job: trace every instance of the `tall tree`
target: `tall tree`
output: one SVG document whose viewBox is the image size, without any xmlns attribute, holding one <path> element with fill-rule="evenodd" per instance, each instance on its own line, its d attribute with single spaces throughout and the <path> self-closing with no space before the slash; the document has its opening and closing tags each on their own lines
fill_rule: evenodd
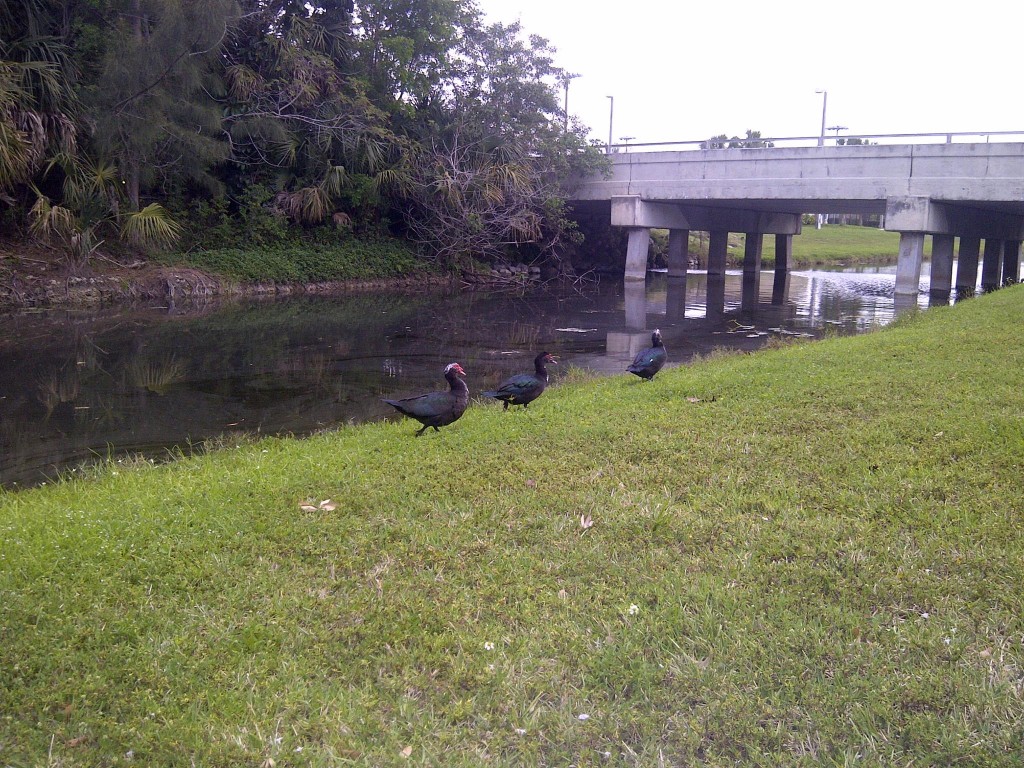
<svg viewBox="0 0 1024 768">
<path fill-rule="evenodd" d="M 447 87 L 460 68 L 462 44 L 466 37 L 480 27 L 480 13 L 469 0 L 364 0 L 355 4 L 355 65 L 360 76 L 365 78 L 367 93 L 375 102 L 391 113 L 410 118 L 436 104 L 446 96 Z"/>
<path fill-rule="evenodd" d="M 210 165 L 229 156 L 229 147 L 220 130 L 220 106 L 214 97 L 223 92 L 219 58 L 228 28 L 238 13 L 235 0 L 110 0 L 102 21 L 109 31 L 105 39 L 102 69 L 87 101 L 95 121 L 94 143 L 99 152 L 115 160 L 126 182 L 130 209 L 139 210 L 142 190 L 161 181 L 194 184 L 210 189 L 216 187 L 216 179 L 209 174 Z"/>
<path fill-rule="evenodd" d="M 355 176 L 374 174 L 395 160 L 399 151 L 397 137 L 389 131 L 387 117 L 363 92 L 364 83 L 345 72 L 351 53 L 352 2 L 337 1 L 311 4 L 277 0 L 246 0 L 240 26 L 231 34 L 225 55 L 228 90 L 225 123 L 232 141 L 234 162 L 243 172 L 243 183 L 269 185 L 277 194 L 278 207 L 294 221 L 311 224 L 322 221 L 335 212 Z"/>
<path fill-rule="evenodd" d="M 583 128 L 575 124 L 569 129 L 559 108 L 557 87 L 565 73 L 553 63 L 553 48 L 540 36 L 523 37 L 519 23 L 471 30 L 460 49 L 463 65 L 458 77 L 447 84 L 450 95 L 443 123 L 412 161 L 410 195 L 413 205 L 406 216 L 411 233 L 446 261 L 459 265 L 478 258 L 497 258 L 526 245 L 538 259 L 553 256 L 575 236 L 564 210 L 564 192 L 559 183 L 570 174 L 573 167 L 598 162 L 596 150 L 586 147 Z"/>
</svg>

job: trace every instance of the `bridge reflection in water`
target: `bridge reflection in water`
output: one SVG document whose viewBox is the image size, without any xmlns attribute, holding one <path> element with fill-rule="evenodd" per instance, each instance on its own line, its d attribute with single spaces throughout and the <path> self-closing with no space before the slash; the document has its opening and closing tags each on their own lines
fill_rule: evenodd
<svg viewBox="0 0 1024 768">
<path fill-rule="evenodd" d="M 886 325 L 903 312 L 950 304 L 956 297 L 955 293 L 928 291 L 930 263 L 924 263 L 919 293 L 911 295 L 896 293 L 896 265 L 830 270 L 759 271 L 754 273 L 734 269 L 720 275 L 692 269 L 685 277 L 668 277 L 663 270 L 650 272 L 646 281 L 628 280 L 622 284 L 623 327 L 607 330 L 607 353 L 625 360 L 650 345 L 651 330 L 660 328 L 676 362 L 684 361 L 690 348 L 708 349 L 717 346 L 758 348 L 770 336 L 819 336 L 827 333 L 856 334 Z M 737 336 L 750 338 L 748 345 L 737 341 Z M 961 297 L 974 294 L 961 290 Z"/>
</svg>

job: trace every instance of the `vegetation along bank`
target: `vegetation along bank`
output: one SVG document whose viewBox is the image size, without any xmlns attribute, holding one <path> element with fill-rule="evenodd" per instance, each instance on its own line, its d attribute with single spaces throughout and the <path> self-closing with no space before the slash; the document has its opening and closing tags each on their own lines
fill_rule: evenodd
<svg viewBox="0 0 1024 768">
<path fill-rule="evenodd" d="M 0 710 L 0 763 L 15 765 L 442 765 L 1018 765 L 1024 729 L 1024 544 L 1019 466 L 1024 450 L 1021 326 L 1024 321 L 1024 287 L 1014 286 L 948 307 L 931 309 L 872 334 L 788 345 L 748 355 L 717 355 L 643 382 L 628 374 L 600 379 L 571 376 L 523 411 L 475 397 L 459 422 L 415 439 L 410 421 L 349 427 L 303 440 L 268 439 L 161 466 L 115 463 L 63 484 L 0 494 L 0 632 L 4 646 Z"/>
<path fill-rule="evenodd" d="M 310 281 L 310 251 L 376 247 L 397 237 L 434 268 L 447 273 L 502 260 L 558 265 L 581 236 L 565 212 L 563 180 L 604 164 L 601 150 L 586 141 L 587 129 L 562 112 L 561 85 L 569 75 L 554 63 L 554 51 L 543 38 L 526 36 L 519 25 L 487 24 L 472 0 L 438 0 L 428 3 L 341 0 L 311 4 L 254 0 L 187 0 L 175 3 L 69 3 L 44 1 L 6 4 L 0 16 L 0 232 L 59 250 L 66 273 L 82 279 L 103 260 L 129 264 L 159 252 L 175 253 L 263 281 Z M 240 264 L 226 253 L 234 249 L 267 254 L 275 264 Z"/>
</svg>

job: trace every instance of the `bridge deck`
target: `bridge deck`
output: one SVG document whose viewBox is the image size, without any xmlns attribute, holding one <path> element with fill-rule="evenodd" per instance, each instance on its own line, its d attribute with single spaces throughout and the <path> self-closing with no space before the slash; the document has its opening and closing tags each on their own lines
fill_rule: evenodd
<svg viewBox="0 0 1024 768">
<path fill-rule="evenodd" d="M 579 180 L 570 195 L 574 202 L 609 200 L 614 196 L 635 195 L 644 200 L 793 213 L 884 213 L 889 197 L 914 197 L 1024 216 L 1024 143 L 885 145 L 792 148 L 724 149 L 714 150 L 618 153 L 610 156 L 612 165 L 610 178 L 595 176 Z"/>
<path fill-rule="evenodd" d="M 933 273 L 933 284 L 944 290 L 950 285 L 954 237 L 961 237 L 960 269 L 977 269 L 977 240 L 992 241 L 986 248 L 984 285 L 999 285 L 1003 271 L 1015 280 L 1024 232 L 1024 143 L 1007 143 L 867 145 L 790 148 L 748 148 L 611 154 L 611 172 L 607 177 L 596 175 L 577 180 L 569 197 L 577 205 L 608 201 L 611 224 L 630 228 L 625 277 L 642 279 L 646 271 L 649 228 L 670 229 L 670 275 L 673 271 L 672 245 L 686 229 L 712 232 L 709 271 L 722 272 L 725 264 L 725 233 L 732 231 L 749 234 L 745 270 L 759 270 L 760 236 L 770 232 L 786 238 L 800 232 L 802 213 L 885 214 L 884 228 L 901 233 L 896 293 L 916 293 L 926 234 L 939 238 L 932 254 L 940 254 L 941 264 Z M 685 273 L 685 254 L 675 256 L 676 273 Z M 957 285 L 973 286 L 973 275 L 957 276 Z"/>
</svg>

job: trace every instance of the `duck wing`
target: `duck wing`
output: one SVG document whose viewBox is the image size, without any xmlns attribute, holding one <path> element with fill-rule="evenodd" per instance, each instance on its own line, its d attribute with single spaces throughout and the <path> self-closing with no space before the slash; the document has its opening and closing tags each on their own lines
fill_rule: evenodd
<svg viewBox="0 0 1024 768">
<path fill-rule="evenodd" d="M 440 426 L 450 423 L 462 415 L 466 407 L 468 399 L 459 398 L 450 391 L 439 391 L 400 400 L 384 400 L 402 413 L 421 422 L 430 426 Z"/>
<path fill-rule="evenodd" d="M 642 351 L 636 355 L 631 365 L 627 369 L 629 372 L 640 375 L 647 375 L 652 376 L 660 370 L 664 365 L 667 359 L 666 351 L 664 347 L 653 347 Z"/>
<path fill-rule="evenodd" d="M 527 374 L 520 374 L 503 381 L 496 390 L 489 391 L 481 393 L 486 396 L 519 404 L 523 399 L 533 399 L 543 391 L 545 383 L 535 376 Z"/>
</svg>

